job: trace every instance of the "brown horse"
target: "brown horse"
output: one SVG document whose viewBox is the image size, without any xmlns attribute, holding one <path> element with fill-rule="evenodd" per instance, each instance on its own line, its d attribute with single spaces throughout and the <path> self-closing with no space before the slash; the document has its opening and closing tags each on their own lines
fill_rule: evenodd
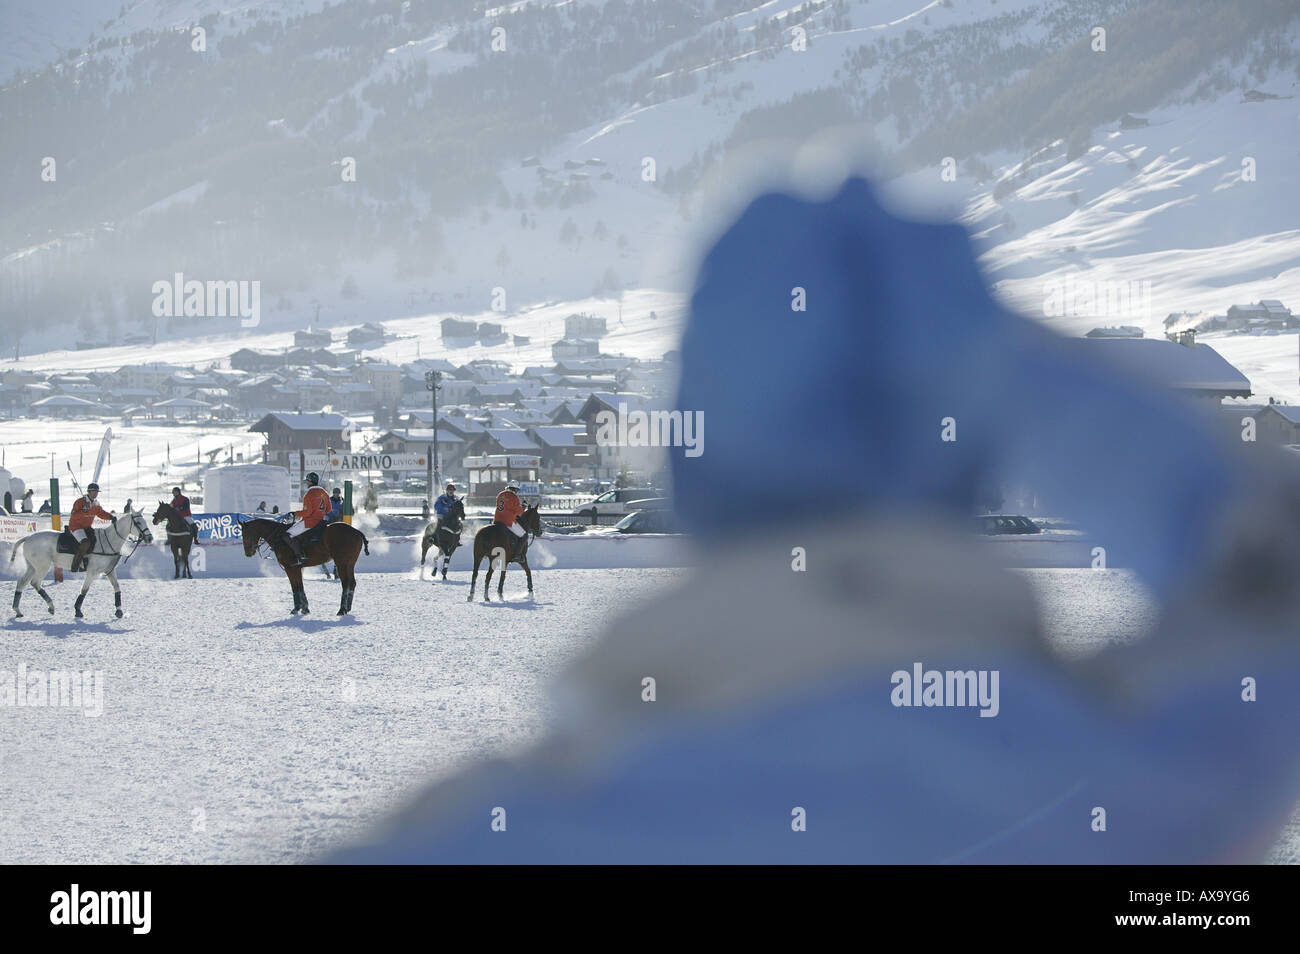
<svg viewBox="0 0 1300 954">
<path fill-rule="evenodd" d="M 450 560 L 459 546 L 465 513 L 463 499 L 457 498 L 448 515 L 428 524 L 422 537 L 421 566 L 424 565 L 428 550 L 436 546 L 439 555 L 443 556 L 442 579 L 446 580 L 447 571 Z M 433 566 L 435 579 L 438 573 L 437 554 Z"/>
<path fill-rule="evenodd" d="M 350 614 L 356 583 L 354 568 L 362 551 L 369 555 L 367 538 L 358 530 L 342 521 L 326 524 L 323 532 L 311 531 L 316 539 L 306 546 L 304 566 L 317 566 L 333 560 L 343 590 L 338 615 Z M 276 520 L 257 518 L 239 524 L 246 556 L 252 557 L 263 543 L 271 550 L 290 581 L 294 599 L 292 614 L 309 612 L 301 571 L 287 538 L 288 524 Z"/>
<path fill-rule="evenodd" d="M 182 577 L 192 579 L 189 560 L 191 549 L 195 541 L 195 534 L 188 523 L 170 504 L 160 501 L 152 519 L 152 524 L 157 525 L 165 522 L 167 526 L 167 541 L 173 557 L 175 568 L 174 580 Z"/>
<path fill-rule="evenodd" d="M 516 519 L 526 531 L 517 556 L 506 558 L 512 551 L 512 545 L 516 539 L 512 532 L 502 524 L 492 523 L 477 532 L 474 539 L 474 566 L 470 592 L 467 601 L 472 601 L 480 564 L 485 557 L 490 560 L 485 580 L 484 599 L 490 603 L 490 584 L 494 561 L 501 558 L 498 598 L 502 600 L 506 567 L 509 562 L 520 563 L 527 577 L 528 593 L 532 597 L 533 587 L 531 572 L 527 560 L 527 550 L 530 539 L 541 535 L 541 522 L 538 507 L 534 504 Z"/>
</svg>

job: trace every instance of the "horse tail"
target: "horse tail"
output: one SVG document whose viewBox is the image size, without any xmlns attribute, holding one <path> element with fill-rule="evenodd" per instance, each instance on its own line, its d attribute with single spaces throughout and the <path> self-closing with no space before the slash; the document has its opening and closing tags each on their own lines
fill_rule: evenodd
<svg viewBox="0 0 1300 954">
<path fill-rule="evenodd" d="M 363 543 L 363 547 L 365 555 L 369 556 L 368 540 L 363 533 L 362 535 Z"/>
<path fill-rule="evenodd" d="M 31 535 L 27 535 L 14 542 L 12 545 L 9 563 L 11 566 L 16 558 L 19 546 Z"/>
</svg>

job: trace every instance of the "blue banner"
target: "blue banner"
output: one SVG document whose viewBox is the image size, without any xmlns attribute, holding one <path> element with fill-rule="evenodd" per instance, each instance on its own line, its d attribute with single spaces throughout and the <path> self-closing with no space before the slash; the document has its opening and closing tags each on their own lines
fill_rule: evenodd
<svg viewBox="0 0 1300 954">
<path fill-rule="evenodd" d="M 291 514 L 243 513 L 202 513 L 194 515 L 195 521 L 199 529 L 198 543 L 220 543 L 236 541 L 241 537 L 239 522 L 256 518 L 271 519 L 283 519 L 284 523 L 290 520 Z"/>
</svg>

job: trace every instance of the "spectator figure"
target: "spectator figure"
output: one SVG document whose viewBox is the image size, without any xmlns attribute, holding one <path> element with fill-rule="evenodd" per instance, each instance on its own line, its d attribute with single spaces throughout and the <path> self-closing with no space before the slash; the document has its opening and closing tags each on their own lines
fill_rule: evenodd
<svg viewBox="0 0 1300 954">
<path fill-rule="evenodd" d="M 422 508 L 421 512 L 423 520 L 427 522 L 431 516 L 431 510 L 429 501 L 426 499 L 422 501 Z"/>
<path fill-rule="evenodd" d="M 33 489 L 27 489 L 23 497 L 21 508 L 22 512 L 27 513 L 32 513 L 34 508 L 33 493 Z"/>
<path fill-rule="evenodd" d="M 267 513 L 267 505 L 265 500 L 259 502 L 255 512 L 262 513 Z"/>
<path fill-rule="evenodd" d="M 48 514 L 52 513 L 52 508 L 49 500 L 45 499 L 38 511 L 39 514 Z"/>
<path fill-rule="evenodd" d="M 530 749 L 468 768 L 419 792 L 380 830 L 333 860 L 357 863 L 1189 863 L 1258 861 L 1282 832 L 1300 792 L 1300 648 L 1293 629 L 1300 607 L 1300 493 L 1286 462 L 1222 445 L 1203 419 L 1164 389 L 1010 312 L 991 296 L 960 227 L 897 220 L 854 178 L 826 200 L 762 195 L 721 236 L 702 262 L 682 341 L 678 406 L 708 417 L 712 434 L 706 455 L 670 448 L 676 506 L 705 557 L 678 588 L 616 621 L 561 677 L 551 730 Z M 1064 658 L 1048 641 L 1027 576 L 998 569 L 968 527 L 981 493 L 994 482 L 1033 488 L 1124 559 L 1155 602 L 1156 622 L 1139 643 L 1104 648 L 1085 662 Z M 764 467 L 776 432 L 790 460 L 827 461 L 793 497 L 782 481 L 737 480 Z M 780 394 L 756 386 L 750 368 L 782 367 Z M 509 835 L 489 825 L 490 806 L 510 806 Z M 791 287 L 808 294 L 791 335 Z M 659 700 L 646 705 L 644 675 L 654 674 Z M 736 516 L 780 513 L 781 523 L 737 521 Z M 1124 827 L 1097 829 L 1097 805 Z M 1267 674 L 1269 692 L 1253 695 L 1254 675 Z M 825 407 L 869 410 L 846 418 Z M 960 439 L 940 440 L 950 421 Z"/>
<path fill-rule="evenodd" d="M 341 488 L 335 487 L 330 498 L 330 510 L 327 516 L 327 522 L 334 522 L 343 519 L 343 511 L 344 501 Z"/>
<path fill-rule="evenodd" d="M 130 513 L 132 508 L 132 501 L 129 497 L 124 504 L 124 512 Z"/>
</svg>

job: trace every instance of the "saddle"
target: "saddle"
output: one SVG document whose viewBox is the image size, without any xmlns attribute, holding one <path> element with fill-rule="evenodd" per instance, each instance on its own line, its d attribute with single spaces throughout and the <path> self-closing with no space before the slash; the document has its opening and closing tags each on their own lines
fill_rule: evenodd
<svg viewBox="0 0 1300 954">
<path fill-rule="evenodd" d="M 56 553 L 73 555 L 78 550 L 78 542 L 70 530 L 64 529 L 59 535 L 56 542 Z M 95 546 L 98 542 L 93 529 L 86 530 L 92 541 L 92 553 Z"/>
<path fill-rule="evenodd" d="M 312 528 L 306 531 L 298 537 L 304 550 L 318 542 L 322 537 L 328 525 L 328 521 L 322 521 Z M 287 528 L 283 538 L 287 543 Z"/>
</svg>

